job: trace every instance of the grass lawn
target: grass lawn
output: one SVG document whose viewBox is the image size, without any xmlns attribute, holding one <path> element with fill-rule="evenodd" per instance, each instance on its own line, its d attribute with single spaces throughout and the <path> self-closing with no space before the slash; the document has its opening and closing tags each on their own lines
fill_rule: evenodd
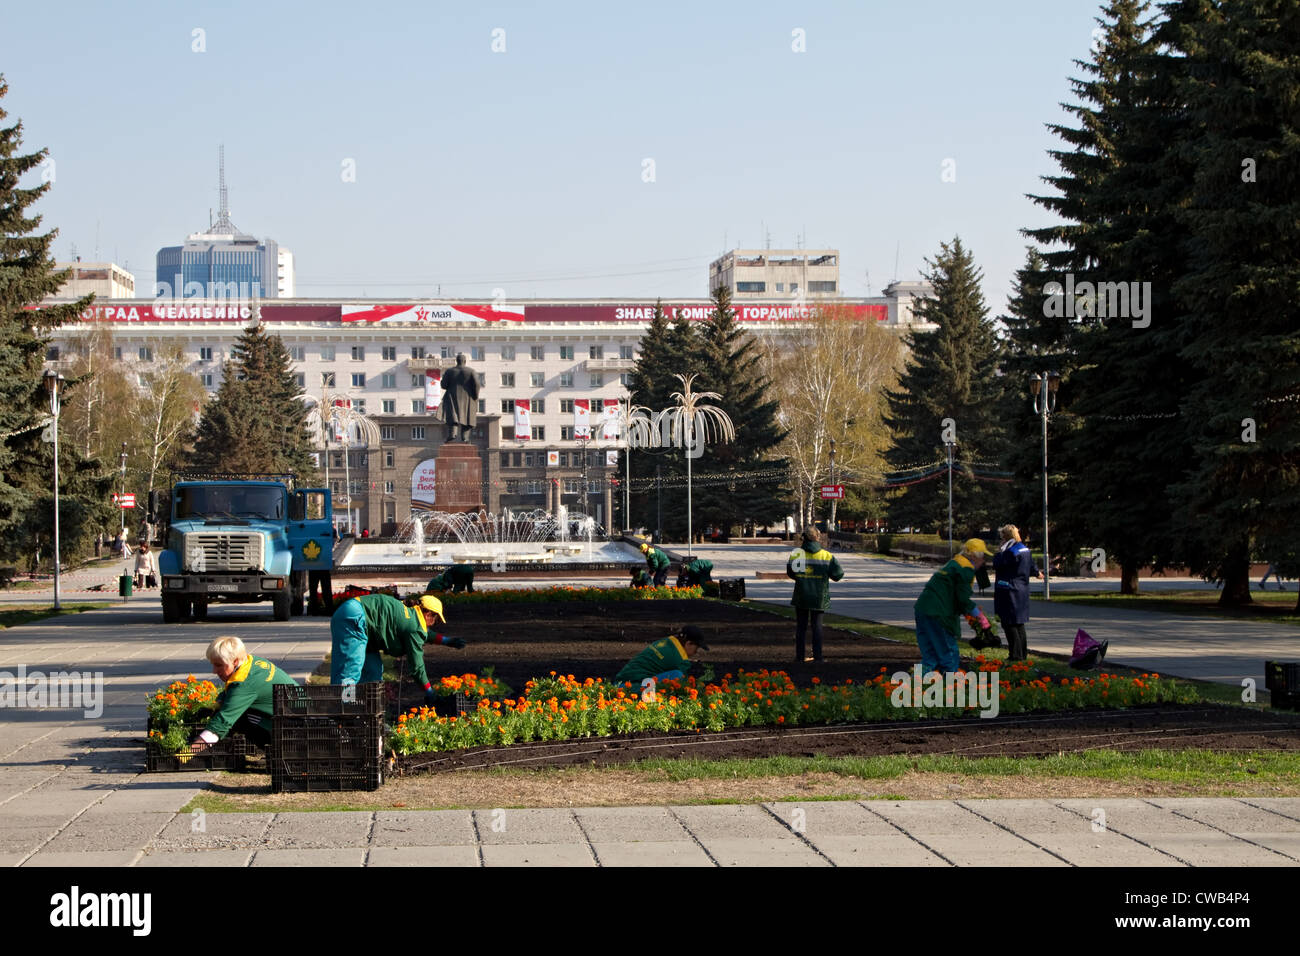
<svg viewBox="0 0 1300 956">
<path fill-rule="evenodd" d="M 1300 628 L 1300 615 L 1297 611 L 1297 596 L 1295 591 L 1251 591 L 1254 604 L 1240 608 L 1223 608 L 1218 606 L 1219 593 L 1215 591 L 1190 590 L 1131 595 L 1123 595 L 1111 592 L 1055 592 L 1051 603 L 1069 603 L 1092 606 L 1174 613 L 1276 623 Z"/>
<path fill-rule="evenodd" d="M 8 606 L 0 605 L 0 629 L 26 624 L 60 614 L 73 614 L 112 606 L 110 602 L 90 602 L 86 603 L 64 604 L 56 612 L 52 605 L 36 606 Z"/>
</svg>

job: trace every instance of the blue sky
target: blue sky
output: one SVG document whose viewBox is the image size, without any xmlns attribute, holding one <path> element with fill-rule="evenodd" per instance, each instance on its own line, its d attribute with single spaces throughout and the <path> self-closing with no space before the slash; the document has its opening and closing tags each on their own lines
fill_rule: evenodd
<svg viewBox="0 0 1300 956">
<path fill-rule="evenodd" d="M 928 0 L 797 5 L 785 3 L 324 3 L 73 3 L 12 7 L 0 16 L 0 67 L 11 89 L 1 106 L 24 123 L 24 150 L 49 147 L 55 186 L 36 208 L 58 232 L 54 255 L 112 258 L 134 271 L 143 295 L 152 291 L 155 251 L 205 227 L 217 204 L 217 147 L 224 143 L 232 220 L 245 232 L 278 240 L 296 255 L 299 296 L 484 296 L 501 287 L 509 298 L 548 296 L 678 297 L 706 295 L 707 262 L 727 247 L 795 246 L 840 248 L 843 292 L 876 295 L 892 278 L 914 279 L 942 242 L 959 234 L 985 272 L 985 295 L 1000 312 L 1027 243 L 1017 230 L 1050 220 L 1024 196 L 1055 170 L 1045 151 L 1059 145 L 1043 124 L 1064 121 L 1076 59 L 1087 59 L 1100 4 L 1093 0 Z M 955 160 L 955 182 L 941 180 L 947 159 Z M 795 30 L 803 30 L 805 52 L 794 52 Z M 355 182 L 343 181 L 348 160 L 355 164 Z"/>
</svg>

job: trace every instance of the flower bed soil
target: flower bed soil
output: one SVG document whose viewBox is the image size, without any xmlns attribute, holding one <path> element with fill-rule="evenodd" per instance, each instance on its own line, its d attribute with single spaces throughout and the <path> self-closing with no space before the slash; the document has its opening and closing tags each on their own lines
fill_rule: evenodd
<svg viewBox="0 0 1300 956">
<path fill-rule="evenodd" d="M 781 755 L 871 756 L 893 754 L 951 753 L 968 756 L 1035 755 L 1103 748 L 1126 749 L 1300 750 L 1300 716 L 1201 704 L 1130 709 L 877 724 L 795 728 L 748 728 L 720 733 L 647 733 L 604 738 L 586 738 L 400 757 L 396 772 L 424 772 L 492 766 L 522 767 L 617 764 L 652 757 L 695 757 L 711 759 Z M 907 670 L 920 659 L 916 647 L 826 627 L 823 663 L 794 661 L 793 620 L 721 601 L 685 601 L 483 605 L 450 609 L 446 632 L 471 642 L 463 652 L 431 647 L 425 656 L 430 678 L 495 668 L 495 675 L 519 691 L 529 679 L 553 672 L 578 676 L 611 677 L 645 645 L 690 622 L 702 628 L 709 647 L 692 670 L 698 675 L 703 664 L 711 665 L 716 675 L 766 668 L 785 670 L 798 686 L 808 686 L 814 676 L 829 684 L 874 677 L 882 669 Z M 422 704 L 421 692 L 407 679 L 401 690 L 402 708 Z"/>
</svg>

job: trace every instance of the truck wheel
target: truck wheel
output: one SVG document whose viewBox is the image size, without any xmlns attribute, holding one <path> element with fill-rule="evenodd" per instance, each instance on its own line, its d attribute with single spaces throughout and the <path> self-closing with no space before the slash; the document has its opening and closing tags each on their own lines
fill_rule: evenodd
<svg viewBox="0 0 1300 956">
<path fill-rule="evenodd" d="M 289 620 L 291 613 L 291 594 L 286 590 L 273 596 L 273 616 L 275 621 L 280 622 Z"/>
<path fill-rule="evenodd" d="M 164 623 L 177 623 L 181 618 L 182 614 L 179 597 L 164 594 L 161 598 Z"/>
<path fill-rule="evenodd" d="M 208 612 L 208 602 L 206 598 L 195 598 L 193 601 L 193 617 L 197 620 L 206 620 Z"/>
</svg>

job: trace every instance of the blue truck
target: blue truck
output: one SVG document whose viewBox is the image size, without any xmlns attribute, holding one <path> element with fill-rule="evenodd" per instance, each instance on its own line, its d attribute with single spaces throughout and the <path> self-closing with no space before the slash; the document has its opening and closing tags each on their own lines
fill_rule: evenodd
<svg viewBox="0 0 1300 956">
<path fill-rule="evenodd" d="M 155 521 L 166 523 L 166 547 L 157 554 L 163 622 L 205 618 L 210 603 L 253 603 L 271 600 L 276 622 L 303 614 L 309 572 L 331 573 L 333 565 L 332 503 L 329 488 L 294 488 L 293 476 L 176 476 L 170 492 L 150 494 L 149 510 Z"/>
</svg>

